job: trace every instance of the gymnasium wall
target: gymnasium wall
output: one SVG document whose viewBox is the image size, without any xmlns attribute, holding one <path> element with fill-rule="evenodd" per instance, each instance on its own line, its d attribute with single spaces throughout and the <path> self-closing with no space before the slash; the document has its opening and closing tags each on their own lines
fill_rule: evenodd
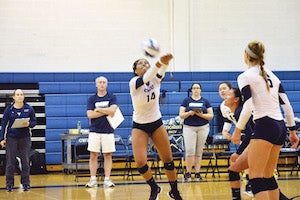
<svg viewBox="0 0 300 200">
<path fill-rule="evenodd" d="M 298 54 L 300 50 L 300 27 L 298 23 L 300 19 L 300 0 L 254 0 L 250 1 L 242 0 L 233 0 L 229 1 L 219 0 L 126 0 L 71 0 L 1 0 L 0 8 L 0 72 L 126 72 L 131 70 L 131 66 L 135 59 L 143 56 L 140 47 L 141 41 L 149 37 L 155 38 L 160 42 L 163 52 L 172 52 L 175 57 L 171 70 L 180 71 L 242 71 L 244 66 L 243 59 L 243 49 L 248 42 L 254 39 L 262 40 L 266 46 L 266 63 L 274 70 L 298 70 L 300 65 L 300 58 Z"/>
</svg>

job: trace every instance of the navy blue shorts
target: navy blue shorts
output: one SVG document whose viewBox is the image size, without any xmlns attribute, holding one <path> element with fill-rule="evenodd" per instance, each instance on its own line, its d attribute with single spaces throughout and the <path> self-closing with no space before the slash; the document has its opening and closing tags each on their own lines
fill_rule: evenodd
<svg viewBox="0 0 300 200">
<path fill-rule="evenodd" d="M 144 124 L 140 124 L 135 122 L 133 122 L 133 128 L 139 129 L 144 131 L 145 132 L 150 136 L 152 135 L 154 131 L 158 129 L 161 125 L 163 125 L 162 119 L 161 118 L 156 121 L 149 123 Z"/>
<path fill-rule="evenodd" d="M 254 134 L 252 136 L 253 139 L 262 139 L 268 141 L 273 144 L 278 145 L 283 145 L 285 141 L 287 134 L 287 129 L 283 120 L 278 121 L 268 117 L 265 117 L 255 120 Z"/>
</svg>

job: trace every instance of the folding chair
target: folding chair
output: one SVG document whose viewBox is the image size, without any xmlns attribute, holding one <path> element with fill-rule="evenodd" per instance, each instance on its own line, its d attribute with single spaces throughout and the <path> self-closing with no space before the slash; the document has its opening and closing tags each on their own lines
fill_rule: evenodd
<svg viewBox="0 0 300 200">
<path fill-rule="evenodd" d="M 289 141 L 289 135 L 287 135 L 285 142 L 283 146 L 280 150 L 279 158 L 279 162 L 277 165 L 277 172 L 279 177 L 280 175 L 280 171 L 290 171 L 291 176 L 295 170 L 297 174 L 297 176 L 300 168 L 300 152 L 298 148 L 296 149 L 289 148 L 291 147 L 290 139 Z M 280 167 L 284 167 L 286 169 L 282 170 L 280 169 Z"/>
<path fill-rule="evenodd" d="M 185 151 L 184 144 L 184 139 L 182 135 L 181 134 L 179 135 L 170 135 L 169 138 L 170 142 L 170 146 L 172 151 L 173 160 L 175 161 L 179 161 L 179 165 L 177 167 L 175 166 L 177 169 L 177 173 L 184 173 L 184 164 L 183 166 L 184 160 Z"/>
<path fill-rule="evenodd" d="M 158 175 L 161 180 L 161 175 L 160 158 L 158 153 L 151 139 L 148 144 L 148 149 L 147 156 L 148 162 L 149 160 L 152 164 L 151 163 L 151 168 L 155 170 L 154 171 L 155 178 L 157 178 Z"/>
<path fill-rule="evenodd" d="M 151 162 L 151 167 L 154 171 L 155 178 L 157 178 L 157 176 L 159 176 L 161 180 L 161 170 L 159 164 L 160 159 L 158 153 L 155 148 L 151 140 L 150 140 L 148 144 L 147 155 L 147 161 Z M 133 181 L 133 176 L 134 176 L 132 168 L 132 162 L 134 162 L 134 157 L 132 149 L 132 138 L 130 134 L 127 139 L 127 143 L 126 143 L 128 150 L 128 155 L 127 170 L 128 168 L 127 175 L 127 181 L 131 175 Z"/>
<path fill-rule="evenodd" d="M 293 173 L 293 171 L 297 171 L 296 172 L 298 176 L 299 166 L 299 160 L 300 152 L 298 149 L 286 148 L 282 148 L 280 149 L 279 160 L 283 160 L 284 163 L 282 164 L 278 164 L 277 167 L 278 176 L 280 176 L 280 171 L 283 171 L 278 168 L 281 166 L 282 166 L 285 168 L 286 168 L 285 171 L 290 171 L 290 175 L 294 174 Z M 287 167 L 291 167 L 291 169 L 286 169 L 288 168 Z"/>
<path fill-rule="evenodd" d="M 216 162 L 215 163 L 215 168 L 217 172 L 219 177 L 220 177 L 220 167 L 229 167 L 230 165 L 230 158 L 231 156 L 235 151 L 230 150 L 230 141 L 225 138 L 224 138 L 222 134 L 214 134 L 213 137 L 212 146 Z M 225 165 L 219 165 L 219 161 L 221 160 L 225 160 L 227 164 Z M 226 171 L 227 173 L 227 170 Z"/>
<path fill-rule="evenodd" d="M 75 168 L 75 181 L 78 182 L 79 173 L 78 175 L 79 164 L 88 163 L 89 163 L 90 153 L 87 149 L 88 143 L 88 137 L 84 136 L 82 137 L 78 137 L 75 142 L 74 146 L 74 150 Z"/>
<path fill-rule="evenodd" d="M 128 162 L 126 164 L 125 168 L 127 168 L 127 180 L 128 180 L 130 176 L 132 181 L 135 179 L 133 177 L 132 162 L 134 162 L 134 157 L 132 149 L 132 139 L 131 135 L 128 135 L 127 142 L 126 140 L 126 144 L 128 151 Z"/>
<path fill-rule="evenodd" d="M 88 144 L 88 136 L 83 136 L 79 137 L 75 140 L 74 149 L 75 168 L 75 181 L 78 182 L 79 174 L 79 170 L 77 169 L 82 168 L 89 169 L 89 163 L 90 155 L 90 151 L 87 150 Z M 102 175 L 102 174 L 101 170 L 103 161 L 102 156 L 103 155 L 99 154 L 99 160 L 98 177 Z"/>
<path fill-rule="evenodd" d="M 208 145 L 206 141 L 205 146 L 205 148 L 202 155 L 202 160 L 208 160 L 208 163 L 207 168 L 205 174 L 205 178 L 206 178 L 209 171 L 209 167 L 210 169 L 211 167 L 212 177 L 214 177 L 215 168 L 213 164 L 212 160 L 215 159 L 214 154 L 212 147 L 212 145 Z"/>
<path fill-rule="evenodd" d="M 116 135 L 115 133 L 114 137 L 115 139 L 115 143 L 116 151 L 112 153 L 112 156 L 113 162 L 125 162 L 124 173 L 124 180 L 125 178 L 125 177 L 128 173 L 128 169 L 129 155 L 127 146 L 120 135 Z M 131 170 L 130 168 L 129 170 Z"/>
</svg>

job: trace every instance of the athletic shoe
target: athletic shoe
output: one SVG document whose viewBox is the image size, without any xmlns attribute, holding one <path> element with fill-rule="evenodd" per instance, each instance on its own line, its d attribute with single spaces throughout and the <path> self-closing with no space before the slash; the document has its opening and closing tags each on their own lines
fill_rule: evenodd
<svg viewBox="0 0 300 200">
<path fill-rule="evenodd" d="M 248 183 L 250 182 L 248 182 L 245 187 L 245 191 L 252 191 L 251 185 Z"/>
<path fill-rule="evenodd" d="M 201 175 L 199 174 L 201 173 L 195 173 L 195 179 L 193 180 L 197 181 L 201 181 L 202 179 Z"/>
<path fill-rule="evenodd" d="M 244 191 L 244 195 L 245 194 L 250 197 L 254 197 L 253 193 L 251 192 L 253 191 Z"/>
<path fill-rule="evenodd" d="M 158 186 L 157 189 L 153 190 L 151 190 L 150 196 L 149 200 L 158 200 L 158 197 L 162 190 L 161 187 Z"/>
<path fill-rule="evenodd" d="M 168 197 L 172 199 L 178 200 L 182 200 L 182 198 L 178 190 L 176 191 L 172 191 L 172 190 L 168 192 Z"/>
<path fill-rule="evenodd" d="M 23 184 L 23 190 L 25 191 L 29 191 L 30 189 L 30 185 Z"/>
<path fill-rule="evenodd" d="M 8 192 L 12 192 L 13 190 L 13 186 L 6 186 L 6 191 Z"/>
<path fill-rule="evenodd" d="M 186 174 L 185 172 L 184 179 L 186 182 L 191 182 L 192 178 L 191 180 L 191 173 L 187 172 Z"/>
<path fill-rule="evenodd" d="M 253 195 L 251 186 L 248 182 L 248 184 L 246 184 L 244 193 L 249 196 L 252 197 L 254 197 L 254 195 Z"/>
<path fill-rule="evenodd" d="M 91 180 L 84 186 L 87 187 L 91 187 L 89 188 L 93 187 L 97 187 L 98 185 L 96 180 Z"/>
<path fill-rule="evenodd" d="M 109 180 L 104 180 L 103 186 L 106 187 L 113 187 L 116 185 L 114 183 Z"/>
</svg>

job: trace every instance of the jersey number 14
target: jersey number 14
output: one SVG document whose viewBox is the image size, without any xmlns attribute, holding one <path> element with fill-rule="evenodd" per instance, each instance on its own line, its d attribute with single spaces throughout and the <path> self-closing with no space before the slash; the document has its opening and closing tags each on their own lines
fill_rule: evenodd
<svg viewBox="0 0 300 200">
<path fill-rule="evenodd" d="M 153 92 L 152 91 L 151 95 L 147 95 L 147 102 L 151 101 L 149 100 L 154 100 L 155 98 L 155 93 Z"/>
</svg>

